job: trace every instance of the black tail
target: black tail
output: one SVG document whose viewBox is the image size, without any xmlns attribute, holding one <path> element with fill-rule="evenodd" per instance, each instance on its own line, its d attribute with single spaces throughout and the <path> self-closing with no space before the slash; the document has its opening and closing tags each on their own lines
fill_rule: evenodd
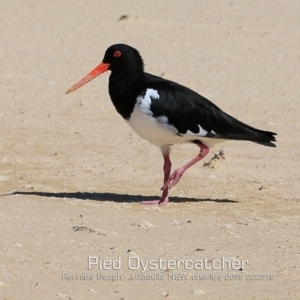
<svg viewBox="0 0 300 300">
<path fill-rule="evenodd" d="M 276 135 L 277 135 L 276 133 L 268 131 L 264 131 L 256 129 L 254 131 L 257 138 L 256 138 L 253 140 L 252 141 L 258 144 L 259 144 L 270 147 L 275 147 L 277 146 L 273 143 L 271 142 L 276 142 L 275 134 Z"/>
<path fill-rule="evenodd" d="M 216 123 L 219 126 L 214 129 L 217 134 L 215 135 L 211 135 L 211 137 L 232 140 L 240 140 L 249 141 L 266 146 L 271 147 L 276 147 L 276 145 L 272 142 L 276 142 L 276 133 L 268 131 L 260 130 L 250 126 L 242 122 L 223 112 L 219 111 L 218 118 L 216 118 Z"/>
<path fill-rule="evenodd" d="M 276 147 L 276 145 L 272 142 L 277 142 L 275 137 L 277 134 L 273 132 L 261 130 L 257 129 L 239 121 L 237 119 L 231 118 L 231 129 L 233 130 L 226 135 L 226 139 L 240 140 L 249 141 L 262 145 L 270 147 Z"/>
</svg>

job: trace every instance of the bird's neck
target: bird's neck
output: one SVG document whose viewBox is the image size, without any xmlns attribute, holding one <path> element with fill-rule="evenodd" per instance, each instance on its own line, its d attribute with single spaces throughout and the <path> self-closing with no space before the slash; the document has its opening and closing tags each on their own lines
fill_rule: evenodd
<svg viewBox="0 0 300 300">
<path fill-rule="evenodd" d="M 109 79 L 109 93 L 112 101 L 115 107 L 118 112 L 124 119 L 128 120 L 134 108 L 136 102 L 136 98 L 140 95 L 143 89 L 141 85 L 139 84 L 143 74 L 142 72 L 132 72 L 124 70 L 116 73 L 112 72 Z"/>
</svg>

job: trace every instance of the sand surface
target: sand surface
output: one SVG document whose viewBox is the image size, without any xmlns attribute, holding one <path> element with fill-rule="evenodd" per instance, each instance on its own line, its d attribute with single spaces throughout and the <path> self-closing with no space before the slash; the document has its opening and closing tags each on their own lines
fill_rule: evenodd
<svg viewBox="0 0 300 300">
<path fill-rule="evenodd" d="M 126 1 L 72 1 L 0 0 L 0 136 L 0 299 L 222 299 L 300 299 L 300 186 L 299 120 L 300 112 L 300 2 L 296 0 L 228 1 L 140 1 L 136 0 Z M 140 49 L 147 71 L 181 83 L 204 95 L 228 113 L 253 126 L 278 133 L 277 149 L 246 142 L 230 142 L 212 150 L 206 159 L 188 171 L 170 194 L 171 202 L 165 207 L 139 205 L 139 201 L 159 197 L 162 183 L 162 159 L 159 149 L 136 136 L 116 112 L 107 94 L 108 72 L 71 95 L 64 95 L 66 90 L 100 63 L 107 47 L 120 41 Z M 194 145 L 175 146 L 172 153 L 173 166 L 178 167 L 198 153 Z M 204 166 L 222 147 L 225 157 L 213 160 L 208 166 Z M 88 259 L 94 264 L 88 269 Z M 207 268 L 198 264 L 206 262 Z"/>
</svg>

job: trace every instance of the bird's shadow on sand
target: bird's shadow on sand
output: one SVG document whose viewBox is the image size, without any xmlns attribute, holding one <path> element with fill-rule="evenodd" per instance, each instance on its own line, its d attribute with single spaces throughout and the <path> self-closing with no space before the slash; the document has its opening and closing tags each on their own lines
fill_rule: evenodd
<svg viewBox="0 0 300 300">
<path fill-rule="evenodd" d="M 35 191 L 27 192 L 19 191 L 15 191 L 10 194 L 3 195 L 1 196 L 16 195 L 31 195 L 45 197 L 50 197 L 65 198 L 85 200 L 104 201 L 111 201 L 119 203 L 127 202 L 128 203 L 137 203 L 141 201 L 153 200 L 160 198 L 157 196 L 149 196 L 137 195 L 123 194 L 111 193 L 103 192 L 105 193 L 97 192 L 99 193 L 81 192 L 43 192 Z M 227 203 L 238 203 L 238 201 L 226 199 L 202 199 L 183 197 L 179 197 L 173 196 L 175 197 L 170 197 L 170 201 L 175 203 L 190 202 L 206 202 Z"/>
</svg>

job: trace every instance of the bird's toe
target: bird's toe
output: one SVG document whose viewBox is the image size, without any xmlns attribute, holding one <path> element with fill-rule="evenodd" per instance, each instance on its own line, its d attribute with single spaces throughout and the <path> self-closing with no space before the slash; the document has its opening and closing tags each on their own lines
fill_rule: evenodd
<svg viewBox="0 0 300 300">
<path fill-rule="evenodd" d="M 161 206 L 165 206 L 169 201 L 169 198 L 167 197 L 162 197 L 162 198 L 157 200 L 153 200 L 141 201 L 140 204 L 149 205 L 153 205 L 157 204 Z"/>
</svg>

